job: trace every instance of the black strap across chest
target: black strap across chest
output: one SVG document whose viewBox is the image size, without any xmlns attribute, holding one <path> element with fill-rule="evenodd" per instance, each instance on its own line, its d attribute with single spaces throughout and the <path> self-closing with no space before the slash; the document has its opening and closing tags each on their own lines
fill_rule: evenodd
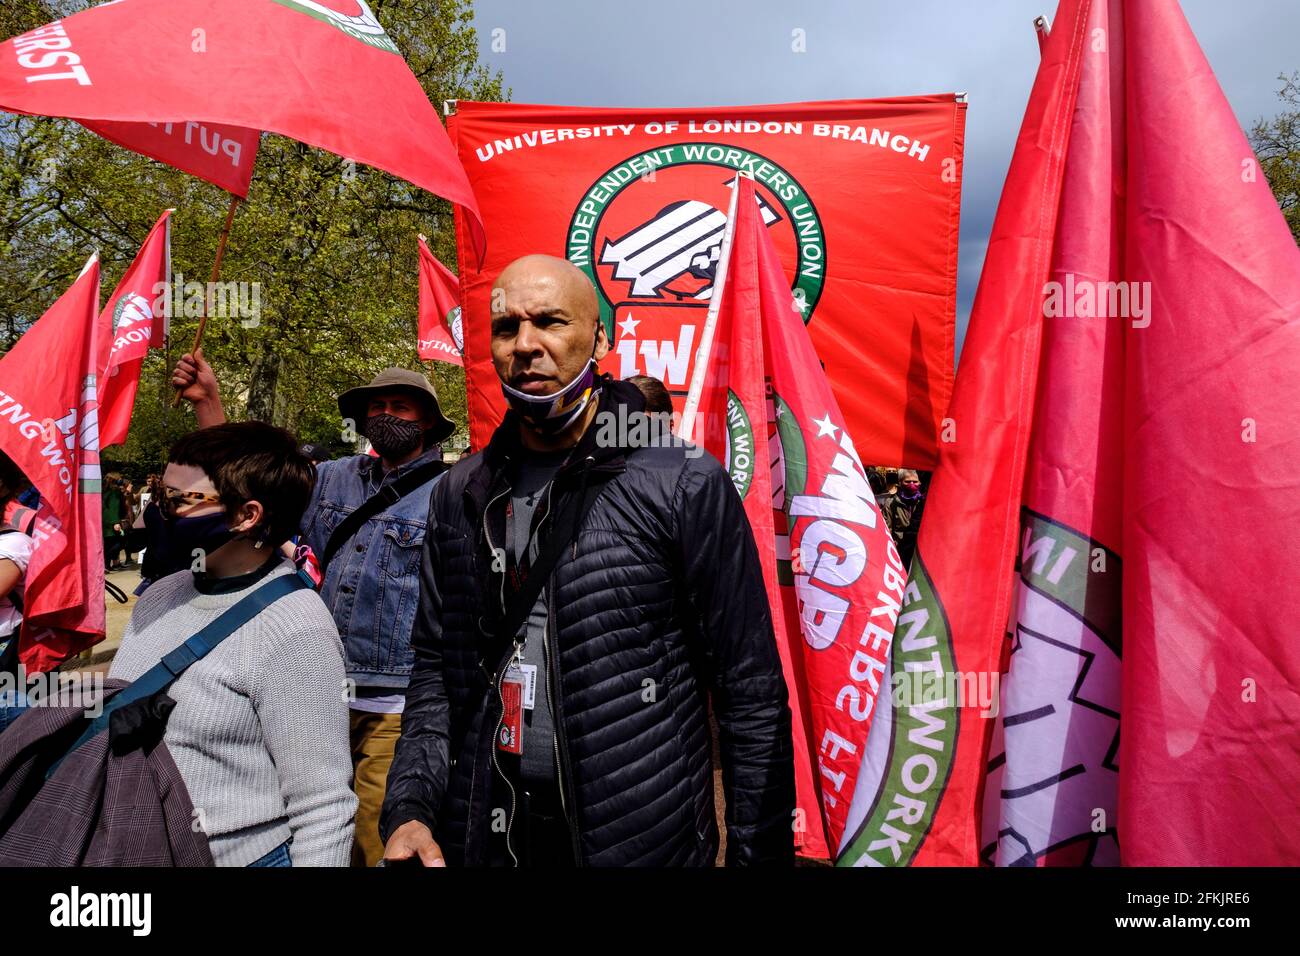
<svg viewBox="0 0 1300 956">
<path fill-rule="evenodd" d="M 391 483 L 386 485 L 343 519 L 330 535 L 324 552 L 319 558 L 321 573 L 324 574 L 330 561 L 338 551 L 366 522 L 386 508 L 395 504 L 404 497 L 444 471 L 446 467 L 443 462 L 435 460 L 423 464 L 401 476 Z"/>
</svg>

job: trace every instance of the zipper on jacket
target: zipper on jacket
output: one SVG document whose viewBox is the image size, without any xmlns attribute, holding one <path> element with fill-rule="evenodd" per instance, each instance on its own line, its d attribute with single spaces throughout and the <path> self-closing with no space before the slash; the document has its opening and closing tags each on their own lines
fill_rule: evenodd
<svg viewBox="0 0 1300 956">
<path fill-rule="evenodd" d="M 498 552 L 491 538 L 489 512 L 495 502 L 508 494 L 511 489 L 507 486 L 493 498 L 489 500 L 483 511 L 483 527 L 485 540 L 488 546 L 492 564 L 495 564 L 498 559 Z M 499 598 L 499 606 L 504 610 L 505 604 L 505 574 L 501 573 L 501 578 Z M 494 573 L 490 564 L 488 573 Z M 504 556 L 504 550 L 500 553 Z"/>
<path fill-rule="evenodd" d="M 493 684 L 498 695 L 499 703 L 502 712 L 499 717 L 490 742 L 493 767 L 500 773 L 496 758 L 497 733 L 499 734 L 504 715 L 504 702 L 500 682 L 504 677 L 505 670 L 518 652 L 517 642 L 512 656 L 500 673 L 494 676 L 487 670 L 485 662 L 480 661 L 480 667 Z M 509 491 L 508 486 L 487 502 L 482 512 L 484 537 L 488 547 L 492 563 L 496 561 L 496 551 L 491 538 L 488 514 L 491 506 Z M 468 808 L 471 813 L 474 807 L 473 798 L 476 786 L 480 751 L 476 747 L 474 764 L 471 775 L 471 786 Z M 514 810 L 514 791 L 511 785 L 511 816 L 507 819 L 506 848 L 518 867 L 518 862 L 509 843 L 510 823 Z M 504 586 L 505 578 L 503 573 L 501 585 L 501 602 L 504 607 Z M 511 784 L 504 774 L 500 774 L 509 786 Z M 488 571 L 491 573 L 491 563 Z"/>
<path fill-rule="evenodd" d="M 550 641 L 553 586 L 548 581 L 543 591 L 547 614 L 543 625 L 542 650 L 546 671 L 547 698 L 552 711 L 554 728 L 553 733 L 553 745 L 561 807 L 572 841 L 575 864 L 580 866 L 579 844 L 569 812 L 570 801 L 566 793 L 560 741 L 562 711 L 557 699 L 558 679 L 552 675 L 558 672 L 558 650 Z M 547 488 L 547 509 L 535 532 L 539 537 L 547 520 L 553 517 L 553 492 L 555 480 L 553 476 Z M 531 549 L 532 535 L 528 542 Z M 567 747 L 564 752 L 567 756 Z"/>
<path fill-rule="evenodd" d="M 554 587 L 548 587 L 546 593 L 547 617 L 543 632 L 544 654 L 546 658 L 549 699 L 553 715 L 557 781 L 560 794 L 562 812 L 565 818 L 571 841 L 573 859 L 575 867 L 583 866 L 580 832 L 578 827 L 576 791 L 570 789 L 573 776 L 564 724 L 563 704 L 557 692 L 559 688 L 559 662 L 558 639 L 552 639 L 554 614 Z M 584 464 L 583 478 L 578 491 L 579 508 L 586 493 L 586 489 L 594 459 L 589 455 Z M 576 544 L 580 528 L 574 527 L 572 554 L 576 560 Z"/>
<path fill-rule="evenodd" d="M 557 693 L 559 660 L 557 642 L 551 639 L 553 611 L 553 588 L 547 588 L 547 619 L 543 634 L 547 671 L 549 701 L 553 715 L 557 781 L 559 788 L 562 809 L 571 839 L 574 864 L 578 868 L 584 865 L 581 853 L 581 844 L 576 811 L 577 807 L 576 794 L 570 788 L 572 778 L 567 741 L 563 724 L 563 706 Z"/>
</svg>

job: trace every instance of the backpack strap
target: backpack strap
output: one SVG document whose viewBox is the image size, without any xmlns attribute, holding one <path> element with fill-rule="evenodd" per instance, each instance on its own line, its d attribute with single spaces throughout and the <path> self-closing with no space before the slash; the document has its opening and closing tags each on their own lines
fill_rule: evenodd
<svg viewBox="0 0 1300 956">
<path fill-rule="evenodd" d="M 394 505 L 404 497 L 444 471 L 446 467 L 441 461 L 435 460 L 421 465 L 382 488 L 356 509 L 347 515 L 331 534 L 323 554 L 319 556 L 320 571 L 323 579 L 330 561 L 340 548 L 371 518 L 387 507 Z"/>
<path fill-rule="evenodd" d="M 306 575 L 299 571 L 274 578 L 247 595 L 166 656 L 157 664 L 115 695 L 104 707 L 100 715 L 92 720 L 81 735 L 63 755 L 51 765 L 46 774 L 47 780 L 69 755 L 108 727 L 112 712 L 166 689 L 192 665 L 207 655 L 229 636 L 277 600 L 296 591 L 313 587 Z"/>
</svg>

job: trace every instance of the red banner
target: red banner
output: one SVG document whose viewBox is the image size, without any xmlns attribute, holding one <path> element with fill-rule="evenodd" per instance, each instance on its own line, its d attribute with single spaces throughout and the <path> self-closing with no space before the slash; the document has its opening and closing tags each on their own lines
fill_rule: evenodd
<svg viewBox="0 0 1300 956">
<path fill-rule="evenodd" d="M 432 105 L 396 47 L 364 0 L 122 0 L 101 4 L 0 44 L 0 110 L 93 122 L 172 123 L 175 129 L 196 121 L 209 130 L 208 149 L 223 126 L 274 132 L 386 171 L 465 208 L 472 247 L 483 247 L 478 211 L 471 188 Z"/>
<path fill-rule="evenodd" d="M 101 323 L 98 306 L 100 269 L 97 257 L 93 257 L 78 279 L 0 360 L 0 447 L 39 490 L 41 502 L 34 534 L 35 546 L 25 579 L 24 617 L 19 646 L 20 661 L 30 673 L 45 672 L 103 638 L 105 623 L 104 576 L 96 383 L 100 365 Z"/>
<path fill-rule="evenodd" d="M 82 125 L 112 142 L 201 178 L 241 198 L 247 198 L 260 138 L 260 130 L 195 122 L 136 123 L 81 120 Z"/>
<path fill-rule="evenodd" d="M 166 210 L 152 228 L 136 257 L 112 293 L 101 317 L 101 324 L 112 336 L 100 345 L 102 351 L 106 345 L 109 353 L 99 380 L 102 384 L 99 411 L 101 449 L 126 441 L 144 359 L 150 347 L 160 348 L 165 344 L 170 298 L 170 210 Z"/>
<path fill-rule="evenodd" d="M 418 356 L 422 360 L 441 361 L 463 367 L 462 350 L 463 343 L 462 320 L 458 280 L 429 250 L 423 236 L 419 236 L 419 254 Z"/>
<path fill-rule="evenodd" d="M 764 220 L 861 456 L 872 463 L 932 466 L 952 381 L 957 239 L 965 105 L 950 95 L 708 109 L 598 109 L 461 102 L 447 123 L 481 205 L 492 243 L 480 268 L 462 240 L 459 271 L 466 330 L 465 353 L 472 446 L 483 446 L 505 411 L 488 344 L 490 284 L 505 265 L 525 253 L 565 256 L 589 274 L 598 290 L 602 315 L 613 348 L 602 367 L 621 378 L 644 373 L 664 380 L 680 409 L 689 383 L 725 226 L 729 184 L 740 169 L 754 175 Z"/>
</svg>

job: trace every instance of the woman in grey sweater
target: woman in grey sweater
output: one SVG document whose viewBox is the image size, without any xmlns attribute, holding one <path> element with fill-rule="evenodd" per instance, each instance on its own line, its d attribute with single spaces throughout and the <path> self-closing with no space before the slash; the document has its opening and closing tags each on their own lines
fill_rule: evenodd
<svg viewBox="0 0 1300 956">
<path fill-rule="evenodd" d="M 315 592 L 303 589 L 276 600 L 184 672 L 166 692 L 175 702 L 164 737 L 195 807 L 195 825 L 206 833 L 218 866 L 346 866 L 350 858 L 356 797 L 352 794 L 346 682 L 341 643 L 331 614 Z M 160 504 L 167 520 L 165 543 L 172 562 L 187 568 L 160 578 L 140 597 L 108 675 L 132 681 L 246 595 L 275 577 L 296 572 L 279 551 L 299 522 L 314 481 L 313 468 L 289 433 L 255 421 L 204 428 L 181 439 L 172 449 Z"/>
</svg>

